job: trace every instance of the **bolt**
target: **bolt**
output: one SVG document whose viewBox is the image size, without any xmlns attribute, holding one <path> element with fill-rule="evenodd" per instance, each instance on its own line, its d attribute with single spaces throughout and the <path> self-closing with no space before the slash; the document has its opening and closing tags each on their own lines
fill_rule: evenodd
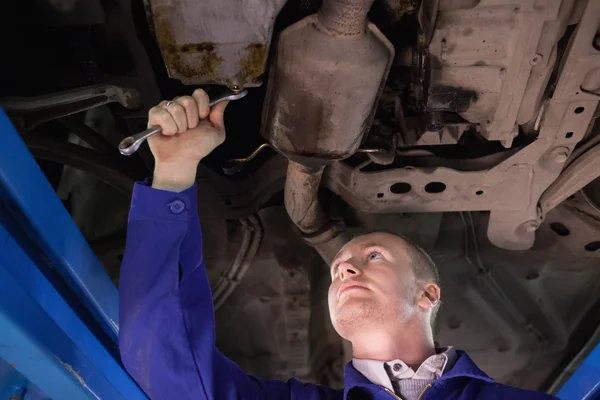
<svg viewBox="0 0 600 400">
<path fill-rule="evenodd" d="M 554 149 L 553 149 L 551 153 L 551 156 L 553 160 L 557 163 L 565 163 L 568 158 L 570 154 L 570 150 L 568 148 L 564 147 L 558 147 Z"/>
<path fill-rule="evenodd" d="M 537 221 L 535 220 L 530 220 L 523 223 L 523 228 L 528 232 L 534 232 L 538 229 L 539 225 Z"/>
</svg>

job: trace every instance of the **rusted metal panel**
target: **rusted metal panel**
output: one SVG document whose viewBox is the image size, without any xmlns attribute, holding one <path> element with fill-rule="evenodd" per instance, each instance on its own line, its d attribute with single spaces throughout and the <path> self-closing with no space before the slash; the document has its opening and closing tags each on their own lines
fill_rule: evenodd
<svg viewBox="0 0 600 400">
<path fill-rule="evenodd" d="M 219 84 L 233 89 L 261 86 L 273 30 L 274 20 L 286 0 L 251 1 L 241 0 L 146 0 L 154 33 L 170 77 L 181 80 L 185 84 Z"/>
</svg>

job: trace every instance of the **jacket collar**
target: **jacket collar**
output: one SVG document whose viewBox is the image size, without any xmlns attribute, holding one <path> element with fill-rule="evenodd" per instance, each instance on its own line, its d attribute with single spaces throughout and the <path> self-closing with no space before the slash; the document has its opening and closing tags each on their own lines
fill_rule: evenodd
<svg viewBox="0 0 600 400">
<path fill-rule="evenodd" d="M 465 377 L 482 380 L 491 383 L 495 381 L 482 371 L 476 365 L 464 351 L 456 350 L 457 359 L 452 368 L 444 373 L 434 384 L 451 379 L 461 377 Z M 344 399 L 347 399 L 348 392 L 355 387 L 360 387 L 373 394 L 382 390 L 379 386 L 373 384 L 355 369 L 351 362 L 346 364 L 344 376 Z"/>
</svg>

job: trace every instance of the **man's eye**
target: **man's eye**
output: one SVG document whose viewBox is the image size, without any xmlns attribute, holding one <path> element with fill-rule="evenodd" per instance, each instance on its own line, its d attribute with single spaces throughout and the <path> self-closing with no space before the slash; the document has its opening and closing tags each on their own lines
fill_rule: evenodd
<svg viewBox="0 0 600 400">
<path fill-rule="evenodd" d="M 373 252 L 368 255 L 368 259 L 369 261 L 381 259 L 382 257 L 383 256 L 379 253 L 377 252 Z"/>
</svg>

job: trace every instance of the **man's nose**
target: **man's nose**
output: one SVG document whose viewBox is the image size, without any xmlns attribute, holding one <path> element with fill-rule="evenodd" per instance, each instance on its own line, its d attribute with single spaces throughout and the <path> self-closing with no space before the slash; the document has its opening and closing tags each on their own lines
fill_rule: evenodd
<svg viewBox="0 0 600 400">
<path fill-rule="evenodd" d="M 362 271 L 358 267 L 354 266 L 349 260 L 347 261 L 342 262 L 338 268 L 339 268 L 340 279 L 343 281 L 346 279 L 349 279 L 355 276 L 361 275 Z"/>
</svg>

